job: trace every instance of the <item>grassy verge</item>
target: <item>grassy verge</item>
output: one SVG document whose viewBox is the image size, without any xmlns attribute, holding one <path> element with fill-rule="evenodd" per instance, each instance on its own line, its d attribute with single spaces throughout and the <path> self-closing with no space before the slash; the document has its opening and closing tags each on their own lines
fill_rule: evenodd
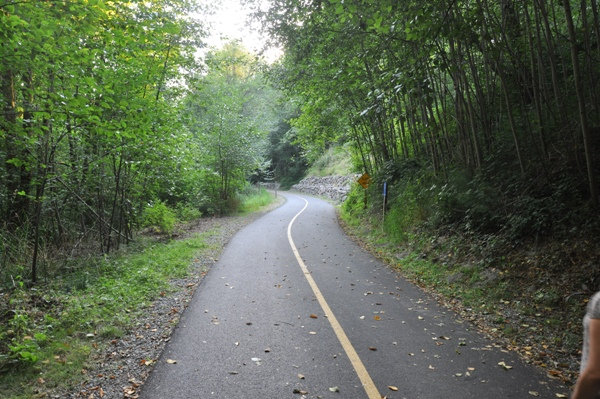
<svg viewBox="0 0 600 399">
<path fill-rule="evenodd" d="M 540 261 L 531 253 L 515 252 L 507 255 L 503 261 L 495 262 L 495 267 L 489 266 L 481 254 L 475 255 L 469 251 L 473 244 L 469 238 L 457 234 L 435 235 L 429 231 L 415 229 L 398 232 L 396 227 L 381 223 L 381 215 L 361 214 L 354 209 L 351 213 L 342 207 L 340 216 L 347 232 L 374 254 L 435 297 L 441 302 L 477 325 L 479 329 L 508 348 L 519 352 L 526 360 L 546 370 L 549 375 L 569 384 L 576 378 L 581 345 L 581 320 L 587 296 L 565 296 L 564 292 L 573 292 L 571 287 L 561 286 L 561 281 L 551 277 L 550 271 L 532 267 Z"/>
<path fill-rule="evenodd" d="M 207 247 L 202 234 L 184 240 L 159 243 L 138 244 L 136 251 L 98 258 L 87 262 L 85 269 L 68 274 L 54 283 L 32 289 L 19 288 L 4 296 L 10 300 L 2 306 L 3 323 L 0 327 L 0 337 L 3 344 L 0 380 L 0 397 L 15 398 L 31 398 L 43 384 L 44 389 L 73 385 L 82 379 L 86 372 L 86 363 L 91 352 L 124 334 L 133 319 L 153 300 L 169 292 L 171 279 L 186 276 L 194 258 L 200 256 Z"/>
<path fill-rule="evenodd" d="M 240 199 L 241 203 L 238 211 L 240 215 L 244 215 L 255 212 L 266 206 L 271 204 L 274 200 L 274 195 L 262 188 L 258 189 L 253 188 L 248 191 L 240 195 Z"/>
<path fill-rule="evenodd" d="M 176 289 L 170 282 L 174 279 L 186 277 L 196 270 L 192 266 L 196 259 L 214 253 L 215 248 L 207 244 L 209 236 L 215 232 L 209 231 L 179 240 L 171 240 L 167 242 L 156 236 L 138 238 L 137 242 L 122 251 L 106 256 L 98 256 L 77 260 L 63 267 L 65 271 L 49 283 L 28 288 L 17 280 L 13 289 L 5 292 L 0 291 L 0 397 L 13 399 L 41 397 L 48 391 L 60 392 L 67 391 L 85 379 L 92 355 L 128 333 L 137 318 L 157 299 Z M 273 201 L 273 196 L 264 190 L 245 194 L 241 199 L 241 213 L 245 215 L 259 210 Z"/>
</svg>

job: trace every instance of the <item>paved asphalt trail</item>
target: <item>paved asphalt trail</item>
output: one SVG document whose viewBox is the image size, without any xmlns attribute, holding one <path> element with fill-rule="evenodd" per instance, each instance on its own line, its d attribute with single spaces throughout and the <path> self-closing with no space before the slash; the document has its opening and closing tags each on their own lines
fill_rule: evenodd
<svg viewBox="0 0 600 399">
<path fill-rule="evenodd" d="M 142 390 L 141 398 L 342 398 L 503 398 L 557 398 L 556 393 L 568 394 L 564 387 L 521 361 L 515 354 L 504 351 L 477 333 L 473 327 L 448 310 L 440 307 L 423 292 L 405 281 L 346 237 L 338 226 L 334 209 L 326 202 L 306 196 L 287 194 L 285 204 L 241 230 L 230 242 L 219 261 L 203 280 L 159 361 Z M 327 317 L 297 260 L 288 239 L 288 224 L 307 204 L 306 208 L 295 220 L 291 228 L 292 239 L 310 274 L 335 317 Z M 337 320 L 359 360 L 352 363 L 329 321 Z M 355 370 L 361 368 L 361 363 L 366 371 L 361 380 Z M 374 384 L 374 392 L 362 387 L 370 381 Z M 513 368 L 507 370 L 500 366 L 499 361 Z M 399 389 L 393 392 L 387 386 L 394 386 Z"/>
</svg>

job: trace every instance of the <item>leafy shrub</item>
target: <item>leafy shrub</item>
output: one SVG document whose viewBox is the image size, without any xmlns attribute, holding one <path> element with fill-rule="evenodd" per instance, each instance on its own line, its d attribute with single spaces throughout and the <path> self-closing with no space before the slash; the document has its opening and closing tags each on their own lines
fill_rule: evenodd
<svg viewBox="0 0 600 399">
<path fill-rule="evenodd" d="M 11 353 L 11 357 L 21 362 L 33 364 L 37 363 L 39 359 L 39 352 L 40 348 L 36 341 L 32 339 L 28 339 L 21 342 L 9 345 L 9 349 Z"/>
<path fill-rule="evenodd" d="M 241 199 L 237 196 L 231 196 L 223 201 L 218 202 L 217 206 L 217 210 L 219 215 L 227 215 L 235 212 L 240 209 L 241 205 Z"/>
<path fill-rule="evenodd" d="M 406 181 L 413 180 L 422 174 L 422 166 L 415 160 L 400 159 L 402 160 L 389 161 L 384 164 L 382 170 L 378 171 L 374 177 L 374 181 L 385 181 L 391 184 L 395 184 Z"/>
<path fill-rule="evenodd" d="M 301 180 L 301 175 L 300 177 L 290 176 L 285 176 L 280 179 L 279 184 L 280 182 L 280 186 L 279 186 L 281 190 L 289 190 L 293 185 L 297 183 Z"/>
<path fill-rule="evenodd" d="M 176 214 L 178 219 L 182 221 L 189 221 L 193 220 L 198 219 L 202 216 L 202 212 L 198 209 L 187 204 L 178 204 L 176 208 Z"/>
<path fill-rule="evenodd" d="M 176 219 L 175 213 L 164 203 L 162 201 L 158 201 L 145 209 L 142 216 L 143 222 L 143 226 L 153 228 L 157 231 L 166 234 L 172 234 L 175 225 Z"/>
<path fill-rule="evenodd" d="M 423 203 L 419 202 L 411 187 L 406 187 L 402 194 L 396 197 L 387 210 L 384 225 L 384 229 L 392 241 L 397 242 L 405 242 L 408 238 L 408 233 L 424 221 L 427 217 L 427 210 Z"/>
<path fill-rule="evenodd" d="M 353 184 L 353 185 L 341 207 L 342 216 L 350 223 L 353 223 L 354 221 L 359 222 L 357 218 L 361 215 L 365 213 L 365 196 L 364 189 L 358 184 Z"/>
</svg>

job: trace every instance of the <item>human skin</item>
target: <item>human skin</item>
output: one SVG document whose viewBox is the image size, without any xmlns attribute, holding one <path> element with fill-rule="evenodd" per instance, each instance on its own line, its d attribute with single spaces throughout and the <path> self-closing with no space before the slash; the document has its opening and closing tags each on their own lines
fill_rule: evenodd
<svg viewBox="0 0 600 399">
<path fill-rule="evenodd" d="M 600 386 L 600 319 L 590 319 L 589 324 L 589 333 L 588 337 L 589 341 L 589 353 L 587 365 L 580 375 L 573 390 L 572 399 L 590 399 L 599 398 Z"/>
</svg>

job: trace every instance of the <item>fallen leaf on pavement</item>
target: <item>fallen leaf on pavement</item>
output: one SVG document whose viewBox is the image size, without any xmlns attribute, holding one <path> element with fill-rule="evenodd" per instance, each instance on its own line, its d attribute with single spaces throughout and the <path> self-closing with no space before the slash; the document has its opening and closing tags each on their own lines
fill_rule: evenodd
<svg viewBox="0 0 600 399">
<path fill-rule="evenodd" d="M 392 391 L 398 391 L 398 388 L 395 386 L 388 386 L 388 390 L 389 389 Z"/>
<path fill-rule="evenodd" d="M 506 370 L 509 370 L 513 368 L 512 366 L 508 365 L 504 362 L 502 361 L 503 362 L 499 362 L 498 365 L 502 367 Z"/>
<path fill-rule="evenodd" d="M 377 321 L 381 320 L 381 317 L 377 315 L 375 315 L 374 318 L 374 320 L 378 320 Z"/>
<path fill-rule="evenodd" d="M 539 392 L 535 391 L 529 391 L 528 393 L 532 396 L 538 397 L 539 396 Z"/>
<path fill-rule="evenodd" d="M 299 394 L 304 395 L 308 394 L 308 391 L 298 389 L 294 389 L 293 392 L 295 394 Z"/>
<path fill-rule="evenodd" d="M 369 347 L 369 350 L 373 351 L 377 351 L 377 348 L 375 347 Z"/>
<path fill-rule="evenodd" d="M 169 364 L 176 364 L 177 362 L 177 361 L 172 359 L 168 359 L 165 361 Z"/>
<path fill-rule="evenodd" d="M 330 386 L 329 391 L 334 392 L 340 392 L 339 388 L 336 385 L 335 387 L 331 387 Z"/>
<path fill-rule="evenodd" d="M 301 379 L 305 379 L 305 376 L 302 374 L 298 374 L 298 378 Z"/>
<path fill-rule="evenodd" d="M 143 359 L 140 361 L 140 365 L 144 365 L 149 366 L 153 364 L 154 362 L 154 360 L 150 359 Z"/>
<path fill-rule="evenodd" d="M 319 317 L 315 314 L 310 314 L 310 318 L 315 319 L 316 319 Z"/>
</svg>

